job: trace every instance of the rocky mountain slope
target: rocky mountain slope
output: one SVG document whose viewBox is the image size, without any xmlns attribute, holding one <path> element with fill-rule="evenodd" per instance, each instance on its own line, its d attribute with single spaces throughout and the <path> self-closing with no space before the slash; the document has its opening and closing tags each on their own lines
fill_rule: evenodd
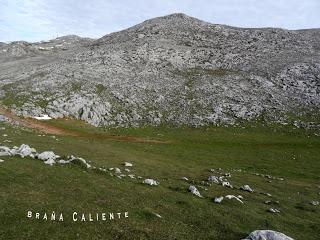
<svg viewBox="0 0 320 240">
<path fill-rule="evenodd" d="M 32 116 L 47 114 L 55 118 L 67 116 L 83 120 L 97 126 L 140 126 L 146 124 L 158 125 L 164 123 L 183 125 L 201 126 L 211 124 L 233 124 L 240 120 L 262 119 L 286 124 L 298 119 L 304 119 L 294 122 L 298 125 L 315 127 L 320 123 L 312 119 L 318 119 L 320 100 L 320 29 L 293 31 L 269 28 L 261 29 L 248 29 L 212 24 L 181 14 L 174 14 L 168 16 L 152 19 L 125 30 L 107 35 L 97 40 L 87 39 L 71 36 L 55 39 L 48 42 L 33 43 L 17 42 L 0 45 L 0 96 L 3 104 L 8 106 L 16 113 L 25 116 Z"/>
</svg>

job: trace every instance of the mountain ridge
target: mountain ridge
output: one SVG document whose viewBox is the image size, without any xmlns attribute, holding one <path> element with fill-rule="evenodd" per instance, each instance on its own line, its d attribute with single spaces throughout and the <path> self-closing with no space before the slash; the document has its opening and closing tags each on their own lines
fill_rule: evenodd
<svg viewBox="0 0 320 240">
<path fill-rule="evenodd" d="M 269 122 L 280 122 L 286 124 L 292 120 L 290 116 L 309 115 L 319 112 L 320 98 L 320 43 L 320 35 L 317 30 L 288 30 L 272 28 L 256 29 L 239 28 L 208 23 L 183 14 L 174 14 L 167 16 L 151 19 L 124 30 L 106 35 L 96 40 L 81 38 L 66 45 L 66 49 L 54 47 L 46 52 L 36 51 L 31 58 L 28 54 L 19 56 L 19 62 L 13 57 L 0 57 L 0 69 L 3 73 L 0 84 L 0 99 L 19 115 L 28 116 L 48 114 L 52 117 L 72 117 L 83 120 L 97 126 L 107 126 L 122 127 L 166 124 L 200 126 L 211 124 L 234 124 L 238 121 L 258 119 L 262 117 Z M 24 69 L 18 69 L 22 64 Z"/>
</svg>

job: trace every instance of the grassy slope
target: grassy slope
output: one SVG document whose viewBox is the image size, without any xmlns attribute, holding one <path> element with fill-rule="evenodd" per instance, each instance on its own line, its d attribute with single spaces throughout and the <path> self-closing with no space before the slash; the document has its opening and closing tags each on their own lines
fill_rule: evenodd
<svg viewBox="0 0 320 240">
<path fill-rule="evenodd" d="M 52 124 L 84 133 L 84 137 L 57 137 L 59 141 L 48 135 L 40 137 L 35 133 L 6 126 L 6 130 L 0 132 L 1 139 L 4 132 L 8 134 L 14 145 L 25 143 L 35 147 L 38 151 L 52 150 L 61 155 L 73 154 L 92 161 L 96 166 L 119 167 L 125 161 L 133 162 L 135 174 L 160 180 L 161 184 L 156 187 L 145 186 L 137 180 L 120 179 L 92 170 L 85 170 L 75 165 L 57 165 L 50 167 L 36 160 L 13 157 L 0 157 L 6 161 L 0 164 L 0 239 L 34 239 L 40 236 L 50 236 L 50 239 L 212 239 L 241 239 L 254 229 L 274 229 L 285 233 L 297 239 L 318 239 L 320 222 L 319 217 L 320 209 L 309 204 L 309 200 L 319 200 L 320 139 L 312 136 L 308 136 L 306 132 L 277 126 L 270 128 L 261 126 L 246 128 L 173 129 L 165 128 L 122 129 L 110 130 L 106 133 L 102 130 L 69 120 L 70 121 L 53 121 Z M 208 191 L 199 189 L 206 198 L 200 199 L 187 192 L 189 184 L 179 179 L 184 175 L 197 181 L 205 180 L 211 173 L 207 169 L 220 167 L 227 171 L 240 168 L 248 172 L 232 172 L 231 183 L 237 186 L 248 184 L 257 191 L 269 192 L 273 195 L 271 198 L 261 194 L 252 194 L 215 185 L 208 187 Z M 125 211 L 129 211 L 129 218 L 112 222 L 74 223 L 69 219 L 73 211 L 94 212 Z M 63 212 L 65 216 L 65 222 L 47 222 L 26 218 L 27 209 L 48 213 L 52 211 Z M 107 136 L 111 134 L 137 136 L 146 138 L 171 141 L 167 144 L 152 144 L 110 140 Z M 241 194 L 246 204 L 242 205 L 234 201 L 226 201 L 219 205 L 212 202 L 211 198 L 227 194 Z M 280 200 L 280 205 L 275 207 L 281 209 L 281 214 L 272 214 L 265 211 L 270 207 L 262 202 L 269 200 Z M 270 184 L 267 179 L 247 173 L 256 172 L 285 177 L 285 181 L 273 180 Z M 162 219 L 155 217 L 152 212 L 160 214 Z"/>
</svg>

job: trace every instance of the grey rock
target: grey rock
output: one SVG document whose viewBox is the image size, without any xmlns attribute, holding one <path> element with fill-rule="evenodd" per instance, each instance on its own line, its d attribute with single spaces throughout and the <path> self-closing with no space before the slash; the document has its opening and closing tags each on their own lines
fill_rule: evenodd
<svg viewBox="0 0 320 240">
<path fill-rule="evenodd" d="M 319 201 L 311 201 L 310 204 L 314 206 L 318 206 L 320 204 Z"/>
<path fill-rule="evenodd" d="M 124 165 L 126 167 L 132 167 L 133 165 L 133 164 L 129 162 L 125 162 Z"/>
<path fill-rule="evenodd" d="M 220 183 L 219 178 L 215 176 L 209 176 L 208 179 L 209 182 L 212 182 L 218 184 Z"/>
<path fill-rule="evenodd" d="M 280 213 L 280 210 L 279 210 L 275 208 L 270 208 L 269 207 L 268 212 L 275 213 Z"/>
<path fill-rule="evenodd" d="M 190 185 L 188 189 L 188 191 L 197 196 L 202 198 L 202 196 L 196 187 L 192 185 Z"/>
<path fill-rule="evenodd" d="M 246 191 L 252 193 L 253 191 L 249 185 L 245 185 L 240 188 L 240 189 L 244 191 Z"/>
<path fill-rule="evenodd" d="M 234 199 L 243 204 L 243 201 L 241 199 L 242 197 L 241 196 L 227 195 L 226 194 L 225 198 L 230 200 Z"/>
<path fill-rule="evenodd" d="M 271 230 L 257 230 L 249 234 L 249 236 L 245 239 L 242 240 L 294 240 L 293 238 L 289 237 L 282 233 Z"/>
<path fill-rule="evenodd" d="M 37 158 L 44 161 L 51 160 L 49 159 L 56 160 L 54 159 L 58 158 L 60 157 L 53 152 L 51 151 L 46 151 L 44 152 L 43 152 L 37 155 Z"/>
<path fill-rule="evenodd" d="M 261 117 L 268 123 L 292 124 L 300 128 L 320 129 L 319 123 L 295 119 L 293 123 L 288 116 L 319 113 L 320 99 L 319 81 L 320 69 L 320 33 L 319 29 L 294 31 L 271 28 L 259 29 L 239 28 L 208 23 L 182 14 L 174 14 L 168 16 L 152 19 L 122 31 L 109 34 L 97 40 L 68 36 L 38 43 L 16 42 L 0 45 L 0 100 L 12 95 L 20 103 L 9 105 L 14 112 L 22 116 L 37 116 L 46 114 L 53 118 L 71 117 L 85 121 L 95 126 L 126 127 L 170 123 L 176 125 L 186 125 L 198 127 L 211 124 L 222 125 L 234 125 L 238 121 L 254 120 Z"/>
<path fill-rule="evenodd" d="M 213 201 L 216 203 L 221 203 L 223 201 L 224 197 L 222 196 L 218 197 L 215 197 Z"/>
<path fill-rule="evenodd" d="M 159 185 L 159 182 L 153 179 L 145 179 L 143 182 L 143 183 L 148 185 L 155 186 Z"/>
</svg>

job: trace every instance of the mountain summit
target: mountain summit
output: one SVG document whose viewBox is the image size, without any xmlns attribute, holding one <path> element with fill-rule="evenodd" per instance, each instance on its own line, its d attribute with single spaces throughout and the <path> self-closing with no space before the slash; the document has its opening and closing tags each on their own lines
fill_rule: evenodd
<svg viewBox="0 0 320 240">
<path fill-rule="evenodd" d="M 57 39 L 43 43 L 23 43 L 23 51 L 13 50 L 16 45 L 12 43 L 0 45 L 0 70 L 2 74 L 0 83 L 2 104 L 8 105 L 13 111 L 24 116 L 31 116 L 45 114 L 55 118 L 68 116 L 83 120 L 97 126 L 139 126 L 147 124 L 157 125 L 165 123 L 181 125 L 201 126 L 211 124 L 234 124 L 238 121 L 261 119 L 270 122 L 293 123 L 303 126 L 315 126 L 310 117 L 308 121 L 300 121 L 305 116 L 318 117 L 320 102 L 320 30 L 293 31 L 269 28 L 261 29 L 238 28 L 222 25 L 215 25 L 181 14 L 173 14 L 167 16 L 151 19 L 122 31 L 109 34 L 97 40 L 78 38 Z"/>
</svg>

